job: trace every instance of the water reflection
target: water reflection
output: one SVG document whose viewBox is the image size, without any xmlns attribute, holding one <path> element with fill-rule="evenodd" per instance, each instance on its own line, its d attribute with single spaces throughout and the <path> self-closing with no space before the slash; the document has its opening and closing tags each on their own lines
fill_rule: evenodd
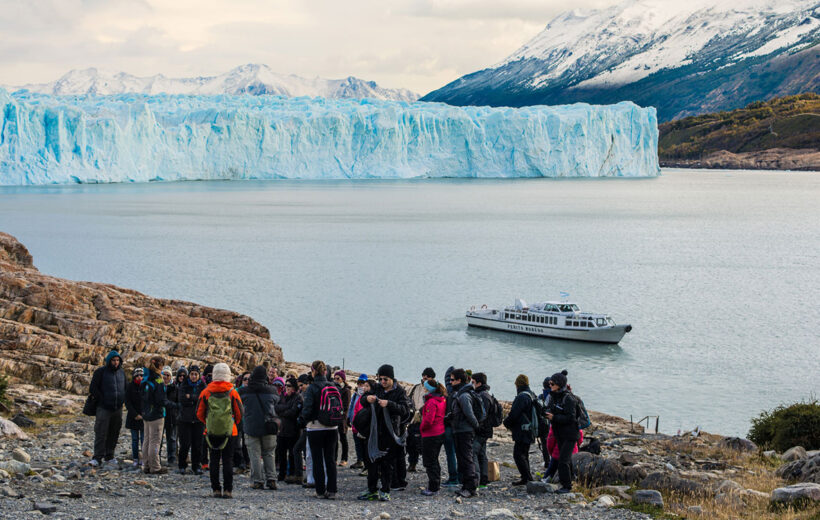
<svg viewBox="0 0 820 520">
<path fill-rule="evenodd" d="M 629 359 L 630 355 L 618 345 L 612 345 L 538 337 L 471 327 L 465 327 L 465 335 L 469 341 L 479 341 L 482 345 L 495 347 L 496 352 L 501 355 L 508 354 L 512 356 L 521 357 L 522 351 L 528 351 L 537 358 L 541 358 L 552 362 L 576 360 L 587 360 L 599 363 L 621 361 Z"/>
</svg>

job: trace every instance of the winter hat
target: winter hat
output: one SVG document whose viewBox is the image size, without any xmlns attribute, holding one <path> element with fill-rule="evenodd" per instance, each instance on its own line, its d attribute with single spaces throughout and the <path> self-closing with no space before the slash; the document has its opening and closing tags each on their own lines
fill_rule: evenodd
<svg viewBox="0 0 820 520">
<path fill-rule="evenodd" d="M 298 383 L 305 384 L 309 384 L 312 382 L 312 378 L 307 374 L 303 374 L 298 377 Z"/>
<path fill-rule="evenodd" d="M 560 388 L 564 388 L 567 384 L 568 380 L 567 377 L 568 373 L 567 370 L 564 370 L 559 373 L 553 374 L 550 379 L 550 380 Z"/>
<path fill-rule="evenodd" d="M 214 382 L 219 381 L 226 382 L 230 382 L 231 378 L 231 371 L 229 366 L 225 363 L 217 363 L 213 368 L 212 379 Z"/>
<path fill-rule="evenodd" d="M 186 376 L 188 375 L 188 370 L 183 366 L 181 366 L 177 371 L 177 377 L 181 375 Z"/>
<path fill-rule="evenodd" d="M 363 382 L 367 382 L 368 378 L 368 375 L 363 373 L 358 378 L 357 383 Z"/>
<path fill-rule="evenodd" d="M 136 367 L 132 372 L 132 377 L 134 378 L 139 377 L 143 377 L 143 369 L 140 367 Z"/>
<path fill-rule="evenodd" d="M 289 377 L 287 380 L 286 384 L 294 388 L 298 388 L 298 383 L 297 379 L 293 377 Z"/>
<path fill-rule="evenodd" d="M 520 374 L 516 377 L 515 382 L 515 386 L 518 387 L 528 386 L 529 384 L 529 380 L 527 376 L 523 374 Z"/>
<path fill-rule="evenodd" d="M 275 385 L 277 385 L 283 387 L 285 386 L 285 382 L 284 378 L 280 377 L 276 377 L 278 378 L 275 378 L 272 384 Z"/>
<path fill-rule="evenodd" d="M 377 376 L 381 376 L 391 378 L 389 379 L 395 380 L 394 369 L 392 365 L 386 364 L 379 367 L 377 372 Z"/>
<path fill-rule="evenodd" d="M 422 376 L 425 376 L 431 379 L 435 379 L 436 375 L 435 370 L 431 367 L 426 367 L 422 372 Z"/>
<path fill-rule="evenodd" d="M 250 376 L 250 382 L 266 384 L 268 380 L 267 375 L 267 370 L 264 366 L 260 365 L 254 368 Z"/>
<path fill-rule="evenodd" d="M 333 374 L 335 378 L 336 377 L 340 377 L 344 383 L 345 381 L 346 383 L 346 375 L 344 371 L 343 370 L 339 370 Z"/>
<path fill-rule="evenodd" d="M 189 369 L 188 368 L 188 373 L 196 372 L 200 374 L 201 376 L 201 372 L 200 369 L 198 365 L 191 365 Z"/>
<path fill-rule="evenodd" d="M 166 365 L 166 366 L 162 368 L 161 374 L 167 374 L 173 376 L 173 372 L 171 368 L 171 367 Z"/>
</svg>

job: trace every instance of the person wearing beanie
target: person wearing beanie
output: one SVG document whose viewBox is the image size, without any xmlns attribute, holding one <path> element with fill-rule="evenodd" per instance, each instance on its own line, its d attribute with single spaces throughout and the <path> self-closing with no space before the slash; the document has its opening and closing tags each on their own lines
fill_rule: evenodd
<svg viewBox="0 0 820 520">
<path fill-rule="evenodd" d="M 275 407 L 276 415 L 281 419 L 281 427 L 277 435 L 276 452 L 276 459 L 279 465 L 277 479 L 289 484 L 301 483 L 302 473 L 301 456 L 297 465 L 293 449 L 300 434 L 300 430 L 297 424 L 297 420 L 302 406 L 302 399 L 298 389 L 298 383 L 296 379 L 291 377 L 286 381 L 284 391 Z"/>
<path fill-rule="evenodd" d="M 435 370 L 431 367 L 426 367 L 422 372 L 422 376 L 427 378 L 428 380 L 430 379 L 434 380 L 436 376 Z"/>
<path fill-rule="evenodd" d="M 337 426 L 324 424 L 319 421 L 320 400 L 324 391 L 326 396 L 329 391 L 324 388 L 334 384 L 326 379 L 327 367 L 323 361 L 317 360 L 311 364 L 311 373 L 314 381 L 308 386 L 303 395 L 303 406 L 299 419 L 300 423 L 305 426 L 307 433 L 307 442 L 309 446 L 312 463 L 312 472 L 317 498 L 335 499 L 337 491 L 337 471 L 335 461 L 335 455 L 339 431 Z"/>
<path fill-rule="evenodd" d="M 422 438 L 420 430 L 422 416 L 421 411 L 425 403 L 425 398 L 428 393 L 423 384 L 429 380 L 434 380 L 435 376 L 435 372 L 430 366 L 422 370 L 420 383 L 414 385 L 410 392 L 409 397 L 415 410 L 413 418 L 408 428 L 408 434 L 406 445 L 408 460 L 407 472 L 415 472 L 417 464 L 422 452 Z"/>
<path fill-rule="evenodd" d="M 351 390 L 346 381 L 346 373 L 342 370 L 338 370 L 333 375 L 333 381 L 339 389 L 342 399 L 343 410 L 350 410 L 351 394 Z M 339 431 L 339 442 L 341 446 L 341 456 L 338 467 L 346 467 L 348 463 L 349 448 L 347 434 L 348 425 L 346 421 L 342 421 L 344 422 L 338 427 Z"/>
<path fill-rule="evenodd" d="M 547 409 L 546 418 L 551 422 L 551 430 L 554 436 L 559 454 L 558 465 L 557 469 L 561 486 L 557 493 L 564 494 L 571 492 L 572 482 L 571 457 L 579 438 L 579 427 L 576 414 L 578 404 L 574 396 L 568 389 L 567 370 L 551 375 L 550 382 L 550 402 Z"/>
<path fill-rule="evenodd" d="M 191 462 L 191 470 L 196 475 L 202 475 L 203 447 L 203 439 L 204 425 L 196 416 L 196 409 L 199 397 L 205 386 L 200 376 L 200 368 L 196 365 L 192 365 L 188 370 L 187 375 L 179 385 L 177 389 L 178 421 L 177 425 L 179 441 L 178 466 L 178 473 L 185 474 L 187 471 L 189 451 Z"/>
<path fill-rule="evenodd" d="M 530 468 L 529 459 L 529 449 L 535 439 L 530 429 L 530 423 L 532 416 L 532 411 L 536 398 L 535 394 L 530 390 L 528 377 L 521 373 L 515 380 L 516 396 L 511 406 L 510 412 L 503 422 L 504 426 L 511 431 L 514 443 L 513 458 L 520 475 L 519 480 L 513 482 L 514 486 L 524 485 L 533 479 Z"/>
<path fill-rule="evenodd" d="M 165 385 L 166 399 L 165 407 L 166 411 L 165 421 L 163 426 L 167 456 L 167 460 L 169 467 L 177 463 L 177 435 L 178 411 L 177 388 L 178 381 L 187 375 L 187 369 L 181 368 L 184 372 L 174 380 L 171 367 L 167 366 L 163 368 L 161 375 Z"/>
<path fill-rule="evenodd" d="M 142 417 L 142 401 L 140 391 L 140 387 L 143 377 L 143 368 L 137 367 L 132 372 L 132 378 L 126 388 L 125 399 L 125 405 L 127 412 L 125 423 L 125 427 L 130 430 L 132 443 L 131 445 L 133 464 L 133 469 L 139 468 L 140 462 L 140 449 L 141 445 L 144 441 L 144 429 Z"/>
<path fill-rule="evenodd" d="M 122 424 L 122 408 L 125 402 L 126 381 L 127 377 L 122 369 L 122 358 L 117 351 L 111 350 L 106 356 L 102 367 L 97 368 L 94 372 L 89 387 L 89 398 L 93 403 L 95 408 L 94 437 L 94 450 L 90 465 L 96 466 L 104 461 L 112 461 Z"/>
<path fill-rule="evenodd" d="M 464 369 L 458 368 L 452 371 L 450 375 L 450 381 L 452 392 L 450 400 L 453 404 L 450 408 L 451 422 L 459 475 L 461 479 L 462 488 L 456 495 L 465 498 L 469 498 L 477 496 L 478 481 L 473 452 L 473 444 L 476 432 L 480 426 L 473 407 L 474 400 L 479 399 L 476 395 L 473 387 Z"/>
<path fill-rule="evenodd" d="M 351 397 L 347 413 L 347 425 L 352 428 L 353 423 L 353 419 L 357 410 L 357 406 L 367 386 L 368 378 L 367 374 L 360 374 L 357 380 L 356 386 L 356 390 Z M 352 469 L 364 469 L 364 454 L 366 449 L 364 439 L 355 434 L 356 432 L 354 431 L 354 448 L 356 456 L 356 462 L 349 467 Z"/>
<path fill-rule="evenodd" d="M 145 368 L 140 390 L 142 399 L 142 413 L 144 425 L 143 460 L 143 471 L 147 474 L 167 474 L 167 468 L 162 467 L 160 461 L 160 452 L 164 430 L 167 400 L 166 395 L 166 386 L 160 374 L 163 366 L 163 357 L 155 356 L 150 358 Z"/>
<path fill-rule="evenodd" d="M 214 498 L 232 498 L 233 484 L 233 449 L 238 433 L 237 425 L 242 419 L 244 412 L 242 400 L 231 382 L 231 372 L 229 366 L 224 363 L 218 363 L 213 367 L 212 380 L 201 393 L 197 408 L 197 417 L 202 423 L 206 424 L 205 437 L 209 450 L 209 463 L 210 479 Z M 210 412 L 215 414 L 224 409 L 222 403 L 225 398 L 229 399 L 231 420 L 230 433 L 224 437 L 218 437 L 209 433 L 207 429 L 207 422 Z M 220 463 L 222 467 L 222 473 L 223 481 L 220 485 Z M 212 408 L 210 404 L 212 396 L 215 400 Z"/>
<path fill-rule="evenodd" d="M 205 385 L 209 384 L 212 380 L 212 375 L 214 366 L 211 364 L 207 364 L 202 372 L 201 376 Z"/>
<path fill-rule="evenodd" d="M 268 370 L 261 365 L 254 368 L 250 375 L 248 384 L 239 389 L 239 394 L 245 404 L 245 413 L 243 424 L 250 460 L 252 489 L 262 489 L 266 487 L 272 490 L 277 490 L 274 456 L 278 431 L 274 432 L 269 430 L 267 425 L 276 417 L 275 405 L 279 402 L 279 393 L 275 386 L 268 384 Z"/>
<path fill-rule="evenodd" d="M 387 401 L 387 408 L 394 426 L 393 429 L 397 436 L 406 438 L 408 427 L 413 417 L 413 405 L 403 387 L 396 382 L 393 365 L 385 364 L 377 371 L 379 386 L 377 390 L 379 399 Z M 395 442 L 390 445 L 388 457 L 391 463 L 390 488 L 404 491 L 408 485 L 407 478 L 406 440 L 403 444 Z"/>
<path fill-rule="evenodd" d="M 549 468 L 552 463 L 551 451 L 548 446 L 549 428 L 547 428 L 547 432 L 540 435 L 537 441 L 538 446 L 542 453 L 545 468 Z M 549 383 L 552 379 L 550 377 L 546 377 L 542 384 L 543 388 L 542 393 L 537 397 L 542 401 L 544 410 L 547 410 L 550 402 L 550 387 Z M 556 471 L 557 469 L 557 461 L 556 463 Z"/>
</svg>

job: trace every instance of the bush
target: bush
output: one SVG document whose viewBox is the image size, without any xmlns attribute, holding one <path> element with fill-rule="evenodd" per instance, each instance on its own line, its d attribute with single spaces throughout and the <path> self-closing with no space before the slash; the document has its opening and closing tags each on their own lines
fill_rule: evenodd
<svg viewBox="0 0 820 520">
<path fill-rule="evenodd" d="M 808 450 L 820 449 L 820 404 L 815 398 L 808 401 L 794 404 L 787 407 L 782 405 L 769 412 L 764 410 L 757 418 L 752 419 L 752 426 L 748 434 L 749 439 L 764 448 L 776 450 L 782 452 L 794 446 L 801 446 Z"/>
<path fill-rule="evenodd" d="M 8 378 L 4 375 L 0 374 L 0 402 L 7 403 L 6 391 L 9 385 Z"/>
</svg>

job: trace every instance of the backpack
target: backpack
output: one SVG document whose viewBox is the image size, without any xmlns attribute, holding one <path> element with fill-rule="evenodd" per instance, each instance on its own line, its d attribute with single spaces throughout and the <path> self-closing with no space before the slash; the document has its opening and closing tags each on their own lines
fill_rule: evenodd
<svg viewBox="0 0 820 520">
<path fill-rule="evenodd" d="M 529 423 L 522 428 L 523 429 L 530 432 L 534 439 L 542 438 L 548 433 L 548 423 L 545 414 L 545 405 L 543 401 L 536 397 L 534 393 L 530 391 L 527 393 L 531 400 L 531 408 L 529 420 Z"/>
<path fill-rule="evenodd" d="M 583 430 L 588 428 L 592 425 L 591 420 L 583 402 L 581 398 L 573 393 L 572 394 L 576 401 L 576 419 L 579 429 Z"/>
<path fill-rule="evenodd" d="M 491 406 L 488 412 L 487 422 L 492 428 L 500 426 L 503 422 L 503 410 L 500 404 L 494 395 L 487 393 L 491 401 Z"/>
<path fill-rule="evenodd" d="M 412 422 L 416 414 L 415 405 L 413 402 L 414 401 L 407 396 L 406 403 L 408 412 L 401 418 L 400 423 L 400 429 L 403 430 Z"/>
<path fill-rule="evenodd" d="M 343 424 L 345 413 L 339 388 L 334 384 L 327 384 L 321 388 L 318 414 L 317 418 L 318 422 L 325 426 L 332 427 L 337 427 Z"/>
<path fill-rule="evenodd" d="M 209 447 L 213 449 L 220 450 L 224 449 L 233 432 L 234 424 L 232 401 L 230 392 L 220 392 L 211 394 L 207 401 L 206 429 L 207 431 L 206 441 Z M 219 447 L 213 445 L 223 438 L 224 440 Z"/>
<path fill-rule="evenodd" d="M 483 401 L 474 390 L 469 390 L 468 395 L 470 396 L 473 413 L 479 425 L 486 419 L 487 413 L 486 413 Z"/>
</svg>

